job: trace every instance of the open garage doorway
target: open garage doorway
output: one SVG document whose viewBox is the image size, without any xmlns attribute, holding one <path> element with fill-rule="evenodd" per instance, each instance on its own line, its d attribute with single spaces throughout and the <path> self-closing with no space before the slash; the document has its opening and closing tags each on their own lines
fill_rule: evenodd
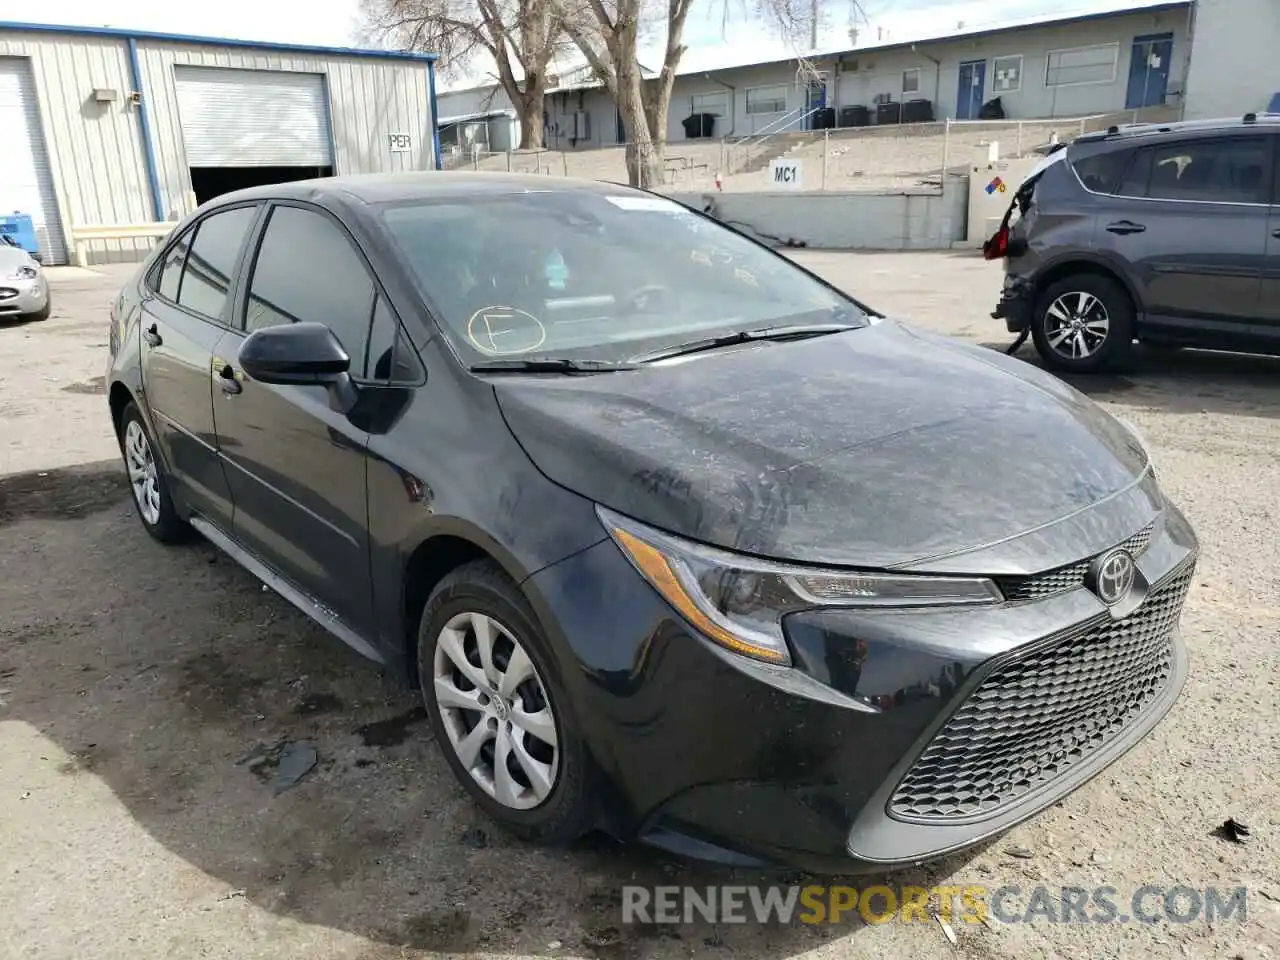
<svg viewBox="0 0 1280 960">
<path fill-rule="evenodd" d="M 289 71 L 179 65 L 174 69 L 182 135 L 195 200 L 200 203 L 241 188 L 334 175 L 335 169 L 330 132 L 328 96 L 324 74 Z"/>
<path fill-rule="evenodd" d="M 211 199 L 236 190 L 252 187 L 322 177 L 333 176 L 332 166 L 310 167 L 284 166 L 265 167 L 190 167 L 191 186 L 198 205 Z"/>
</svg>

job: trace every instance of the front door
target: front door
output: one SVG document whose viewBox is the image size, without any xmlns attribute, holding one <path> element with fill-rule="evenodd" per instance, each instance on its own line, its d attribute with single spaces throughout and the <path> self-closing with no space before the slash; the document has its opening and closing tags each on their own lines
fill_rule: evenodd
<svg viewBox="0 0 1280 960">
<path fill-rule="evenodd" d="M 962 120 L 978 120 L 982 108 L 985 85 L 986 60 L 961 62 L 959 68 L 956 118 Z"/>
<path fill-rule="evenodd" d="M 214 398 L 217 436 L 235 506 L 233 532 L 237 540 L 330 615 L 361 635 L 373 635 L 365 473 L 367 434 L 335 407 L 325 387 L 262 384 L 245 377 L 236 364 L 240 341 L 256 329 L 305 320 L 327 324 L 352 358 L 352 377 L 362 379 L 374 300 L 374 286 L 365 264 L 342 225 L 315 208 L 281 203 L 271 209 L 255 256 L 248 268 L 234 341 L 220 346 Z"/>
<path fill-rule="evenodd" d="M 171 244 L 147 282 L 148 290 L 140 319 L 143 384 L 162 456 L 169 467 L 173 494 L 184 503 L 222 529 L 230 529 L 232 508 L 229 485 L 216 451 L 211 369 L 212 359 L 226 333 L 231 288 L 244 243 L 258 215 L 258 205 L 248 205 L 221 211 L 199 221 Z"/>
<path fill-rule="evenodd" d="M 1271 211 L 1268 230 L 1267 253 L 1264 261 L 1260 305 L 1260 319 L 1270 327 L 1266 334 L 1280 339 L 1280 206 L 1274 206 Z"/>
<path fill-rule="evenodd" d="M 1126 109 L 1137 109 L 1164 104 L 1167 91 L 1174 35 L 1167 33 L 1135 37 L 1132 47 L 1130 71 L 1126 99 Z"/>
<path fill-rule="evenodd" d="M 1268 327 L 1267 334 L 1280 338 L 1280 149 L 1276 149 L 1273 159 L 1273 184 L 1268 226 L 1267 251 L 1263 266 L 1259 313 L 1260 318 Z"/>
</svg>

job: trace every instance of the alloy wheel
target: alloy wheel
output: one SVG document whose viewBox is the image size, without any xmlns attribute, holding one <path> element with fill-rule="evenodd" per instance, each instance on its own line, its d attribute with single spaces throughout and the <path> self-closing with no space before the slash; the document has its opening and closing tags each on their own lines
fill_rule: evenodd
<svg viewBox="0 0 1280 960">
<path fill-rule="evenodd" d="M 126 427 L 124 444 L 126 466 L 134 497 L 144 521 L 153 526 L 159 522 L 161 514 L 161 503 L 157 468 L 147 436 L 137 420 L 129 420 Z"/>
<path fill-rule="evenodd" d="M 1081 291 L 1067 292 L 1054 300 L 1046 312 L 1044 334 L 1049 347 L 1058 355 L 1071 360 L 1080 360 L 1093 356 L 1105 343 L 1110 333 L 1110 316 L 1102 300 L 1092 294 Z"/>
<path fill-rule="evenodd" d="M 498 621 L 481 613 L 465 612 L 453 616 L 442 629 L 435 643 L 432 680 L 435 698 L 451 748 L 478 785 L 501 805 L 516 810 L 530 810 L 545 801 L 553 790 L 559 770 L 559 745 L 556 721 L 544 683 L 530 657 L 515 636 Z"/>
</svg>

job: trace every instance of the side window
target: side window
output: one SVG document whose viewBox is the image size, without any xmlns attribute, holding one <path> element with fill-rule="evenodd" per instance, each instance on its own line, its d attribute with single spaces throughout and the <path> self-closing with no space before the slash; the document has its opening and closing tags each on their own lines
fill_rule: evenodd
<svg viewBox="0 0 1280 960">
<path fill-rule="evenodd" d="M 1146 195 L 1152 199 L 1231 203 L 1250 203 L 1263 204 L 1268 203 L 1270 163 L 1267 137 L 1234 137 L 1220 140 L 1194 140 L 1179 144 L 1168 144 L 1152 148 L 1152 165 Z"/>
<path fill-rule="evenodd" d="M 412 346 L 408 343 L 402 328 L 383 298 L 379 297 L 374 311 L 365 366 L 365 376 L 374 381 L 397 383 L 415 382 L 420 379 L 420 368 Z"/>
<path fill-rule="evenodd" d="M 1122 179 L 1117 193 L 1127 197 L 1146 198 L 1151 173 L 1154 151 L 1151 147 L 1137 151 L 1133 161 L 1129 166 Z"/>
<path fill-rule="evenodd" d="M 360 370 L 365 357 L 375 289 L 364 263 L 343 231 L 324 215 L 296 207 L 278 206 L 271 213 L 253 269 L 246 308 L 245 329 L 250 332 L 270 326 L 301 321 L 321 322 L 329 327 L 350 355 L 354 371 Z"/>
<path fill-rule="evenodd" d="M 176 299 L 178 304 L 203 316 L 215 319 L 222 318 L 231 285 L 232 276 L 241 247 L 257 215 L 257 207 L 242 207 L 211 215 L 198 224 L 185 265 Z"/>
<path fill-rule="evenodd" d="M 1104 194 L 1112 194 L 1117 190 L 1134 154 L 1134 150 L 1120 150 L 1096 155 L 1072 162 L 1073 167 L 1085 187 L 1092 192 Z"/>
<path fill-rule="evenodd" d="M 172 302 L 178 302 L 182 272 L 190 245 L 193 232 L 189 231 L 167 250 L 159 267 L 158 274 L 153 278 L 156 291 L 163 297 Z"/>
</svg>

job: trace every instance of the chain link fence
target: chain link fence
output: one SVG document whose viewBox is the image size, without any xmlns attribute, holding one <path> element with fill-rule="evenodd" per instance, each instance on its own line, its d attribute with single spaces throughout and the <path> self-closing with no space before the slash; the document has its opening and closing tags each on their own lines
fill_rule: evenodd
<svg viewBox="0 0 1280 960">
<path fill-rule="evenodd" d="M 787 189 L 809 192 L 873 192 L 940 189 L 944 176 L 967 175 L 973 166 L 986 163 L 993 149 L 1001 160 L 1046 152 L 1051 143 L 1068 141 L 1083 134 L 1117 124 L 1178 119 L 1174 107 L 1147 110 L 1059 119 L 948 121 L 930 123 L 879 125 L 815 131 L 786 131 L 755 138 L 672 141 L 651 146 L 661 188 L 686 191 L 754 192 L 776 190 L 770 171 L 775 159 L 792 160 L 800 181 Z M 494 152 L 476 149 L 444 155 L 444 168 L 539 174 L 628 183 L 628 147 L 620 146 L 572 150 L 543 149 Z"/>
</svg>

